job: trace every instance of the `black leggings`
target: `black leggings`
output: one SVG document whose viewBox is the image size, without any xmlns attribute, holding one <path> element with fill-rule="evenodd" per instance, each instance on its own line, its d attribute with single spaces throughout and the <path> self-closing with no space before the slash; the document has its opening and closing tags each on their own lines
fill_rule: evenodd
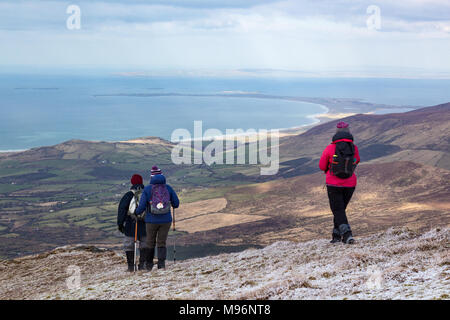
<svg viewBox="0 0 450 320">
<path fill-rule="evenodd" d="M 334 228 L 338 229 L 340 225 L 345 224 L 349 224 L 347 219 L 346 212 L 346 208 L 352 197 L 355 187 L 349 188 L 351 187 L 339 187 L 327 186 L 328 195 L 331 211 L 333 212 L 334 220 Z"/>
</svg>

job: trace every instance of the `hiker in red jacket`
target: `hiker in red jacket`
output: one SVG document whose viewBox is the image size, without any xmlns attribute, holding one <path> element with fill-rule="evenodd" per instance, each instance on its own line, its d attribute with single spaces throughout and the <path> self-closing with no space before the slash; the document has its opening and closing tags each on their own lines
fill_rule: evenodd
<svg viewBox="0 0 450 320">
<path fill-rule="evenodd" d="M 353 244 L 354 242 L 351 229 L 346 216 L 346 209 L 355 189 L 357 182 L 357 178 L 354 172 L 356 166 L 360 161 L 359 153 L 357 146 L 353 144 L 353 137 L 350 132 L 348 123 L 340 122 L 337 125 L 337 131 L 332 139 L 332 143 L 326 147 L 322 154 L 319 165 L 320 169 L 326 173 L 326 179 L 327 191 L 331 209 L 334 217 L 334 225 L 331 243 L 335 243 L 341 241 L 347 244 Z"/>
</svg>

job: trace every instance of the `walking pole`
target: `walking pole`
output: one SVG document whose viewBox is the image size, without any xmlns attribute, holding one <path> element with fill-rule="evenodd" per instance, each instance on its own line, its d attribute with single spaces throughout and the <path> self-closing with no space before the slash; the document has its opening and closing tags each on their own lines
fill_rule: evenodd
<svg viewBox="0 0 450 320">
<path fill-rule="evenodd" d="M 135 273 L 137 268 L 136 263 L 137 247 L 137 239 L 138 223 L 137 218 L 136 216 L 135 225 L 135 230 L 134 247 L 134 271 Z"/>
<path fill-rule="evenodd" d="M 176 261 L 176 237 L 175 230 L 176 232 L 175 217 L 175 208 L 173 208 L 173 224 L 174 240 L 174 247 L 173 251 L 174 257 L 174 265 Z"/>
</svg>

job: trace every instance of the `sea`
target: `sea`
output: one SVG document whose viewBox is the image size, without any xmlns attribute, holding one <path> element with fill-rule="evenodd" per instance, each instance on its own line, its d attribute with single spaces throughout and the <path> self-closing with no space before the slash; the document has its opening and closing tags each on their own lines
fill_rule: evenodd
<svg viewBox="0 0 450 320">
<path fill-rule="evenodd" d="M 326 112 L 327 108 L 319 104 L 279 99 L 264 99 L 252 97 L 230 97 L 223 94 L 261 94 L 279 96 L 359 99 L 366 102 L 394 105 L 398 108 L 390 111 L 401 112 L 409 110 L 409 106 L 430 106 L 450 101 L 450 80 L 354 78 L 247 78 L 126 76 L 112 73 L 86 74 L 4 74 L 0 75 L 0 151 L 24 150 L 35 147 L 53 145 L 72 139 L 99 141 L 119 141 L 149 136 L 156 136 L 169 140 L 173 131 L 180 128 L 193 132 L 194 121 L 202 121 L 203 130 L 217 129 L 224 133 L 226 129 L 278 129 L 298 127 L 315 123 L 314 115 Z"/>
</svg>

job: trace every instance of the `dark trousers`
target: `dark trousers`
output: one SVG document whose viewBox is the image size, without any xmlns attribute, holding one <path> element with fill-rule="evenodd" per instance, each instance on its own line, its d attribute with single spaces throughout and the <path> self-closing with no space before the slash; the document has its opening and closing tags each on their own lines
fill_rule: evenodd
<svg viewBox="0 0 450 320">
<path fill-rule="evenodd" d="M 147 244 L 147 248 L 154 249 L 156 245 L 158 248 L 162 247 L 166 247 L 166 242 L 170 228 L 171 224 L 171 222 L 167 223 L 161 224 L 146 223 Z"/>
<path fill-rule="evenodd" d="M 328 195 L 331 211 L 333 212 L 334 220 L 334 228 L 339 230 L 339 226 L 343 224 L 349 224 L 347 218 L 346 214 L 346 210 L 347 206 L 351 199 L 355 188 L 343 187 L 339 187 L 327 186 Z"/>
</svg>

